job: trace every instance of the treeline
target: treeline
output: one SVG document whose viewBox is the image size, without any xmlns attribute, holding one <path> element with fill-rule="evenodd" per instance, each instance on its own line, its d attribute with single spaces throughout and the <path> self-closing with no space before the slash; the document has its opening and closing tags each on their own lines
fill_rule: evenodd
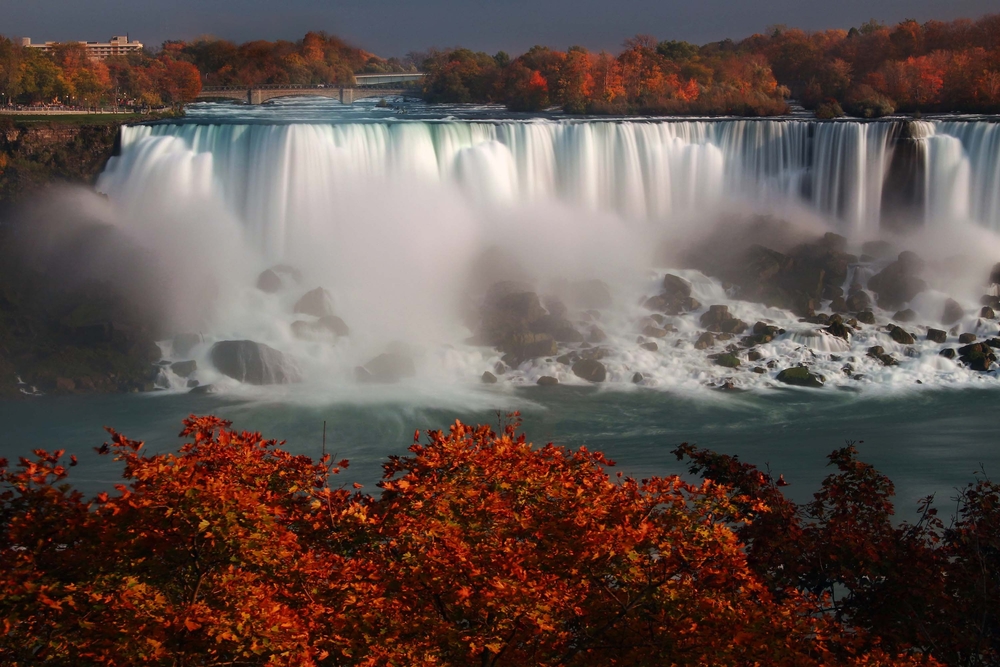
<svg viewBox="0 0 1000 667">
<path fill-rule="evenodd" d="M 731 48 L 725 42 L 698 47 L 684 42 L 657 42 L 649 36 L 638 36 L 626 41 L 625 50 L 616 56 L 603 52 L 594 54 L 579 46 L 562 53 L 539 45 L 513 60 L 504 52 L 492 56 L 463 49 L 431 52 L 422 59 L 422 70 L 428 74 L 423 92 L 429 102 L 461 102 L 502 103 L 517 111 L 536 111 L 557 106 L 570 113 L 655 113 L 678 114 L 774 115 L 786 112 L 789 90 L 779 84 L 764 56 Z"/>
<path fill-rule="evenodd" d="M 0 92 L 5 96 L 4 103 L 25 105 L 50 104 L 89 108 L 101 106 L 146 107 L 180 106 L 195 99 L 201 90 L 201 79 L 198 69 L 190 63 L 175 58 L 165 51 L 156 57 L 144 52 L 112 57 L 102 61 L 89 59 L 85 46 L 78 43 L 58 44 L 51 53 L 17 44 L 8 38 L 0 37 Z"/>
<path fill-rule="evenodd" d="M 310 32 L 298 41 L 253 41 L 241 44 L 214 38 L 202 38 L 191 42 L 167 41 L 155 56 L 146 51 L 108 58 L 102 61 L 88 59 L 85 46 L 78 43 L 58 44 L 51 54 L 18 44 L 0 36 L 0 93 L 4 94 L 3 102 L 24 105 L 53 104 L 83 107 L 107 106 L 138 107 L 180 106 L 196 99 L 203 86 L 247 86 L 267 84 L 354 84 L 354 73 L 415 72 L 415 66 L 395 58 L 383 59 L 322 32 Z"/>
<path fill-rule="evenodd" d="M 972 21 L 963 19 L 950 22 L 930 21 L 922 24 L 910 19 L 891 27 L 872 21 L 848 31 L 836 30 L 812 33 L 778 27 L 768 35 L 754 35 L 743 42 L 740 47 L 767 58 L 775 75 L 806 108 L 821 110 L 821 115 L 840 115 L 843 111 L 855 116 L 872 117 L 895 112 L 1000 112 L 1000 13 Z"/>
<path fill-rule="evenodd" d="M 280 40 L 272 42 L 260 40 L 239 44 L 215 38 L 202 38 L 190 43 L 168 42 L 163 45 L 163 52 L 178 60 L 191 63 L 199 69 L 205 86 L 247 86 L 269 84 L 288 84 L 297 85 L 334 84 L 353 85 L 355 73 L 416 72 L 416 67 L 410 62 L 404 62 L 397 58 L 384 59 L 348 44 L 339 38 L 322 32 L 308 32 L 302 40 L 294 42 Z"/>
<path fill-rule="evenodd" d="M 922 25 L 909 19 L 892 27 L 873 21 L 853 29 L 813 32 L 777 27 L 739 42 L 728 40 L 699 46 L 681 41 L 661 41 L 643 35 L 626 41 L 624 50 L 616 55 L 573 47 L 564 52 L 537 46 L 513 60 L 504 52 L 492 56 L 463 49 L 430 52 L 420 59 L 428 77 L 425 82 L 425 97 L 432 102 L 500 102 L 513 110 L 536 111 L 555 106 L 571 113 L 646 113 L 732 115 L 774 115 L 788 111 L 787 99 L 794 99 L 825 117 L 848 114 L 872 118 L 897 112 L 1000 112 L 1000 15 L 989 15 L 978 20 L 930 21 Z"/>
</svg>

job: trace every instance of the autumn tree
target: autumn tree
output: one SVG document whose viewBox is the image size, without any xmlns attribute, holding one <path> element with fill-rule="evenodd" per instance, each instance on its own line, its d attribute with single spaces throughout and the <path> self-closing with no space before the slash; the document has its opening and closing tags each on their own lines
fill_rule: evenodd
<svg viewBox="0 0 1000 667">
<path fill-rule="evenodd" d="M 500 432 L 456 423 L 446 432 L 417 433 L 408 455 L 389 458 L 378 498 L 332 483 L 344 463 L 293 455 L 258 433 L 238 432 L 215 417 L 189 417 L 181 434 L 187 440 L 178 453 L 145 454 L 143 444 L 114 432 L 99 452 L 116 457 L 125 482 L 88 500 L 66 483 L 75 458 L 39 450 L 12 468 L 0 461 L 0 660 L 6 665 L 421 665 L 470 664 L 523 666 L 568 665 L 937 665 L 892 637 L 888 652 L 869 631 L 825 611 L 832 598 L 797 586 L 796 578 L 818 566 L 801 547 L 771 557 L 761 550 L 764 541 L 791 549 L 792 541 L 761 525 L 787 525 L 796 518 L 764 476 L 742 468 L 731 471 L 731 485 L 710 480 L 694 485 L 675 476 L 637 480 L 607 473 L 614 464 L 598 452 L 529 444 L 510 417 Z M 850 583 L 893 538 L 885 524 L 885 484 L 855 464 L 849 451 L 837 455 L 847 477 L 829 484 L 817 501 L 827 536 L 859 541 L 832 546 L 852 559 L 819 574 Z M 996 533 L 994 488 L 979 487 L 967 495 L 967 511 L 953 529 L 955 581 L 985 584 L 976 560 Z M 872 540 L 848 521 L 852 513 L 881 527 Z M 996 582 L 989 578 L 982 603 L 990 604 Z M 794 566 L 786 574 L 775 567 L 786 561 Z"/>
</svg>

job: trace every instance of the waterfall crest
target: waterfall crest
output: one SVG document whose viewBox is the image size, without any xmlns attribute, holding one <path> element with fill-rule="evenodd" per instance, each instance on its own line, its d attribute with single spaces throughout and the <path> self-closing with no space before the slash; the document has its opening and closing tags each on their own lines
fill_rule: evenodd
<svg viewBox="0 0 1000 667">
<path fill-rule="evenodd" d="M 1000 231 L 1000 125 L 984 122 L 824 122 L 789 120 L 722 120 L 718 121 L 553 121 L 344 123 L 269 125 L 239 124 L 167 124 L 123 128 L 122 156 L 112 160 L 98 187 L 118 196 L 135 187 L 136 177 L 155 170 L 158 162 L 175 161 L 181 148 L 210 161 L 211 178 L 194 159 L 186 169 L 190 187 L 216 189 L 261 245 L 279 253 L 283 238 L 305 208 L 331 208 L 361 182 L 404 178 L 455 186 L 482 200 L 498 203 L 554 199 L 593 210 L 614 211 L 629 219 L 665 222 L 672 214 L 703 207 L 726 195 L 759 200 L 763 198 L 799 200 L 831 218 L 846 232 L 872 233 L 900 207 L 918 211 L 906 224 L 943 224 L 963 218 Z"/>
</svg>

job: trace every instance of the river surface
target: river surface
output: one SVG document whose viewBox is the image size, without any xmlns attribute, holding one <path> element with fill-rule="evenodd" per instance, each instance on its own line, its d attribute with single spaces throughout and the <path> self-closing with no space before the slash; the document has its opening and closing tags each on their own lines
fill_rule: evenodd
<svg viewBox="0 0 1000 667">
<path fill-rule="evenodd" d="M 143 439 L 151 452 L 171 451 L 180 444 L 181 420 L 189 414 L 214 414 L 232 420 L 236 428 L 261 431 L 265 436 L 286 440 L 288 450 L 317 457 L 321 453 L 323 422 L 327 421 L 327 450 L 352 462 L 342 481 L 362 483 L 373 493 L 387 455 L 406 453 L 415 429 L 445 428 L 457 418 L 469 423 L 497 423 L 496 411 L 521 410 L 524 430 L 531 441 L 604 451 L 624 473 L 638 477 L 686 472 L 670 451 L 681 442 L 692 442 L 769 468 L 792 483 L 784 490 L 797 501 L 808 500 L 828 471 L 825 456 L 848 441 L 856 441 L 862 458 L 890 476 L 897 486 L 899 516 L 912 517 L 917 499 L 934 492 L 944 513 L 951 508 L 955 489 L 972 480 L 980 467 L 995 477 L 1000 469 L 1000 441 L 995 414 L 1000 389 L 926 389 L 870 395 L 839 391 L 781 390 L 693 397 L 649 391 L 611 391 L 574 387 L 536 388 L 509 392 L 484 390 L 476 407 L 458 405 L 433 407 L 398 401 L 301 405 L 278 400 L 177 395 L 139 395 L 53 398 L 0 404 L 0 418 L 5 426 L 0 455 L 13 457 L 36 447 L 64 449 L 79 456 L 80 465 L 71 471 L 74 484 L 88 493 L 107 488 L 118 480 L 119 467 L 107 457 L 98 456 L 92 449 L 108 439 L 102 427 L 110 425 L 131 438 Z"/>
</svg>

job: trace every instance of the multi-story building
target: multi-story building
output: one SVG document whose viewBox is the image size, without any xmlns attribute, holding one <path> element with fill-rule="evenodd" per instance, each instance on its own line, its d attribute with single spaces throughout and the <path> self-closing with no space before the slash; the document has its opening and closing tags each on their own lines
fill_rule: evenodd
<svg viewBox="0 0 1000 667">
<path fill-rule="evenodd" d="M 89 58 L 96 60 L 102 60 L 110 56 L 125 55 L 131 52 L 142 51 L 143 43 L 136 41 L 130 41 L 128 36 L 114 36 L 107 42 L 78 42 L 86 47 Z M 58 43 L 54 42 L 46 42 L 42 44 L 33 44 L 30 38 L 24 37 L 22 41 L 22 46 L 41 50 L 45 52 L 51 52 Z"/>
</svg>

